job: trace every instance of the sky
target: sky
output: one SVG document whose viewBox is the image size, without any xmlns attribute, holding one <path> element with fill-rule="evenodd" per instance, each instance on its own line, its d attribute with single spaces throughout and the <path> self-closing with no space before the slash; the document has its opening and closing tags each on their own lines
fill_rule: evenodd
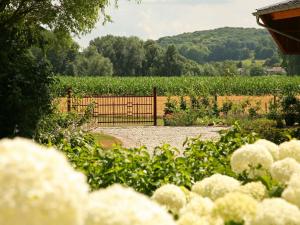
<svg viewBox="0 0 300 225">
<path fill-rule="evenodd" d="M 252 13 L 257 9 L 280 1 L 282 0 L 143 0 L 139 5 L 134 0 L 119 0 L 118 9 L 113 5 L 108 7 L 106 11 L 112 18 L 113 22 L 103 25 L 100 19 L 95 28 L 88 34 L 74 39 L 83 47 L 88 46 L 89 42 L 95 38 L 100 36 L 104 36 L 110 34 L 120 36 L 138 36 L 144 40 L 151 39 L 156 40 L 162 37 L 175 35 L 188 32 L 213 29 L 221 27 L 260 27 L 256 24 L 256 20 Z"/>
</svg>

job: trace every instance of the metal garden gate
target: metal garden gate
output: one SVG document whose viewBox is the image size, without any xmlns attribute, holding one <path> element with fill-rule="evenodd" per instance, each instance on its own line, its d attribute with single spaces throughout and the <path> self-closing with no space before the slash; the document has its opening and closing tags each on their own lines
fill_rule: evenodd
<svg viewBox="0 0 300 225">
<path fill-rule="evenodd" d="M 79 113 L 85 112 L 90 105 L 92 112 L 92 117 L 93 122 L 97 123 L 102 126 L 127 125 L 157 125 L 157 92 L 155 87 L 153 90 L 153 94 L 148 96 L 87 96 L 79 98 L 72 97 L 71 89 L 68 90 L 67 103 L 67 108 L 68 112 L 74 110 Z"/>
</svg>

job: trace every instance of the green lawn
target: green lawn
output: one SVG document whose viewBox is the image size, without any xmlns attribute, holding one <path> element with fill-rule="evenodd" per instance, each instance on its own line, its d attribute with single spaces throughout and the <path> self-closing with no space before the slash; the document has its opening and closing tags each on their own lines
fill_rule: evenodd
<svg viewBox="0 0 300 225">
<path fill-rule="evenodd" d="M 108 150 L 113 148 L 114 146 L 118 145 L 122 145 L 122 142 L 118 139 L 112 136 L 102 133 L 93 133 L 93 135 L 95 138 L 97 142 L 104 150 Z"/>
</svg>

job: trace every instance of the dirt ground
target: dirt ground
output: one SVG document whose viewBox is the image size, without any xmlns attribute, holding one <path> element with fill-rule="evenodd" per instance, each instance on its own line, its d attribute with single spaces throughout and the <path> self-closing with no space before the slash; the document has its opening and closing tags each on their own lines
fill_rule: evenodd
<svg viewBox="0 0 300 225">
<path fill-rule="evenodd" d="M 199 137 L 204 140 L 214 140 L 219 138 L 219 134 L 218 132 L 228 128 L 222 127 L 155 127 L 151 126 L 145 127 L 139 126 L 141 127 L 100 127 L 92 131 L 95 133 L 106 134 L 114 137 L 121 141 L 124 147 L 132 148 L 137 147 L 146 146 L 149 151 L 151 152 L 158 146 L 165 144 L 169 144 L 179 150 L 184 150 L 183 144 L 187 138 L 192 138 Z"/>
</svg>

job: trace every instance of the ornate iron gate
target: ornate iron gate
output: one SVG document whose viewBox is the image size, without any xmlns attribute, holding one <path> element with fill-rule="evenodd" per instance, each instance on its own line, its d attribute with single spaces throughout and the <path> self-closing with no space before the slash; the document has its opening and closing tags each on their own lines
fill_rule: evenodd
<svg viewBox="0 0 300 225">
<path fill-rule="evenodd" d="M 148 96 L 87 96 L 80 98 L 76 98 L 72 97 L 71 89 L 68 92 L 67 103 L 67 107 L 68 111 L 74 110 L 79 113 L 86 111 L 89 106 L 91 106 L 92 112 L 93 121 L 103 126 L 124 125 L 132 125 L 136 124 L 143 125 L 157 125 L 157 95 L 156 88 L 153 89 L 153 94 Z"/>
</svg>

